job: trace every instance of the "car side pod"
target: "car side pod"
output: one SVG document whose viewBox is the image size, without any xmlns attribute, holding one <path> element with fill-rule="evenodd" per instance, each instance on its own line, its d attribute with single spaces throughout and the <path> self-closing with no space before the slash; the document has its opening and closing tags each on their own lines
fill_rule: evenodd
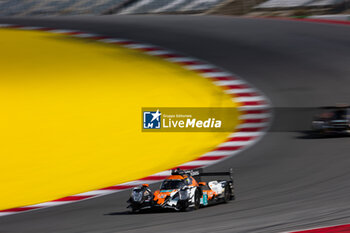
<svg viewBox="0 0 350 233">
<path fill-rule="evenodd" d="M 228 200 L 235 200 L 234 183 L 233 173 L 233 169 L 231 168 L 226 172 L 203 172 L 203 170 L 202 168 L 197 170 L 198 174 L 194 174 L 193 176 L 198 177 L 199 183 L 203 183 L 201 184 L 205 185 L 207 184 L 205 182 L 201 182 L 201 177 L 205 177 L 205 176 L 209 177 L 214 176 L 224 176 L 229 177 L 229 180 L 226 181 L 225 189 L 228 190 L 229 194 L 227 193 L 225 193 L 225 197 L 224 202 L 228 202 Z M 228 197 L 229 195 L 229 199 Z"/>
</svg>

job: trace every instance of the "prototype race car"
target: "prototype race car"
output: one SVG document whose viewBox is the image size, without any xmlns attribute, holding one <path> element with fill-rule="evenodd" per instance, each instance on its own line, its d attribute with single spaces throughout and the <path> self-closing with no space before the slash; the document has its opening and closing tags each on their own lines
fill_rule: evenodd
<svg viewBox="0 0 350 233">
<path fill-rule="evenodd" d="M 131 208 L 132 212 L 136 212 L 147 209 L 173 209 L 177 211 L 185 211 L 191 208 L 193 209 L 197 209 L 201 207 L 217 203 L 224 203 L 235 199 L 233 183 L 232 169 L 228 172 L 216 172 L 204 173 L 200 171 L 188 170 L 186 171 L 178 169 L 172 171 L 172 174 L 163 181 L 159 190 L 156 190 L 153 194 L 148 184 L 144 184 L 140 187 L 136 187 L 132 190 L 131 195 L 128 201 L 129 205 L 128 208 Z M 204 176 L 229 176 L 229 180 L 215 180 L 207 182 L 202 182 L 200 178 Z"/>
<path fill-rule="evenodd" d="M 316 133 L 324 135 L 337 135 L 341 134 L 350 135 L 350 110 L 348 105 L 338 105 L 340 106 L 330 107 L 322 107 L 324 108 L 321 108 L 327 110 L 323 112 L 315 117 L 312 123 L 312 128 L 314 133 Z"/>
</svg>

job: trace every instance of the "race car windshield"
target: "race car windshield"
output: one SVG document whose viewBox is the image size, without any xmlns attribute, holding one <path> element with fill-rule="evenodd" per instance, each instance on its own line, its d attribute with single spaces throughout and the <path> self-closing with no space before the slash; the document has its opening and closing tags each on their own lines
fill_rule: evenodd
<svg viewBox="0 0 350 233">
<path fill-rule="evenodd" d="M 161 188 L 162 189 L 179 189 L 184 186 L 184 182 L 181 180 L 166 180 L 162 183 Z"/>
</svg>

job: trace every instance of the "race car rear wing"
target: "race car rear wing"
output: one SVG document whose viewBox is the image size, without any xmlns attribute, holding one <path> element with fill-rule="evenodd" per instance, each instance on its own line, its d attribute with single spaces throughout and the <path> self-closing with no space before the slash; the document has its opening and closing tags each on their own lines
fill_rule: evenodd
<svg viewBox="0 0 350 233">
<path fill-rule="evenodd" d="M 233 181 L 233 170 L 231 167 L 228 172 L 203 172 L 202 173 L 203 169 L 199 169 L 199 174 L 197 175 L 193 175 L 196 176 L 202 177 L 205 176 L 229 176 L 230 180 Z"/>
<path fill-rule="evenodd" d="M 179 175 L 185 175 L 183 174 L 189 175 L 194 177 L 198 177 L 200 180 L 200 177 L 207 176 L 229 176 L 230 180 L 233 181 L 233 171 L 231 167 L 228 172 L 203 172 L 203 168 L 196 170 L 186 170 L 176 169 L 172 171 L 173 176 L 174 175 L 178 174 Z"/>
</svg>

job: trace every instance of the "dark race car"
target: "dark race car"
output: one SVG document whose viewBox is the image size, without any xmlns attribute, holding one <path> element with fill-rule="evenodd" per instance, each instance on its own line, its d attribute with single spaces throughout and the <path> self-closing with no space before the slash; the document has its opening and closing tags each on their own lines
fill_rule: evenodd
<svg viewBox="0 0 350 233">
<path fill-rule="evenodd" d="M 228 172 L 215 172 L 205 173 L 198 171 L 189 170 L 187 171 L 177 169 L 172 171 L 172 174 L 163 181 L 159 189 L 152 193 L 147 184 L 134 188 L 128 201 L 129 205 L 128 208 L 131 208 L 132 212 L 136 212 L 147 209 L 172 209 L 178 211 L 185 211 L 191 208 L 195 209 L 212 204 L 220 203 L 224 203 L 234 199 L 234 191 L 233 184 L 232 169 Z M 214 180 L 207 182 L 201 182 L 201 176 L 228 176 L 229 180 Z"/>
<path fill-rule="evenodd" d="M 326 107 L 322 108 L 323 112 L 315 116 L 312 124 L 312 128 L 313 132 L 318 134 L 325 135 L 350 135 L 350 108 L 346 105 L 342 105 L 344 106 Z"/>
</svg>

